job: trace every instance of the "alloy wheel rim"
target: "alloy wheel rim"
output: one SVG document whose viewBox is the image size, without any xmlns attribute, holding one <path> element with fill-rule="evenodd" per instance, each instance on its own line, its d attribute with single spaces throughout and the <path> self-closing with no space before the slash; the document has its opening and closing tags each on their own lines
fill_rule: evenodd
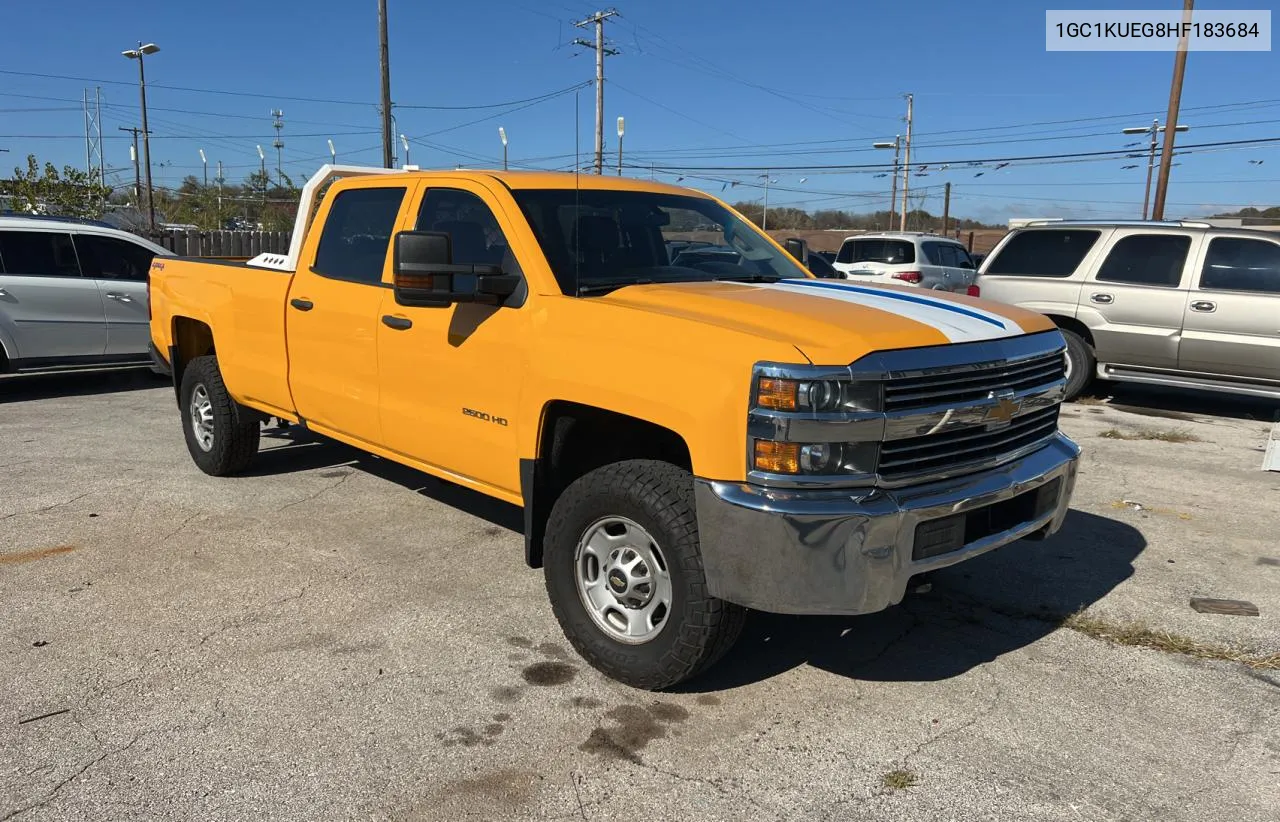
<svg viewBox="0 0 1280 822">
<path fill-rule="evenodd" d="M 212 449 L 214 441 L 214 425 L 212 404 L 204 384 L 197 384 L 193 391 L 189 405 L 190 419 L 192 431 L 197 444 L 206 453 Z"/>
</svg>

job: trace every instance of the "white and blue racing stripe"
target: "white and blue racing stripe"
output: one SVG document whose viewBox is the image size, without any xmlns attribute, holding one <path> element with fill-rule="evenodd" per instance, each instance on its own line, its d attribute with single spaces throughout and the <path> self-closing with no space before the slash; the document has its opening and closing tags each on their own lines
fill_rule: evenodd
<svg viewBox="0 0 1280 822">
<path fill-rule="evenodd" d="M 931 326 L 941 332 L 952 342 L 968 342 L 1009 337 L 1024 333 L 1022 328 L 1013 320 L 988 311 L 927 296 L 903 293 L 886 289 L 805 279 L 789 279 L 764 285 L 762 287 L 829 298 L 884 311 Z"/>
</svg>

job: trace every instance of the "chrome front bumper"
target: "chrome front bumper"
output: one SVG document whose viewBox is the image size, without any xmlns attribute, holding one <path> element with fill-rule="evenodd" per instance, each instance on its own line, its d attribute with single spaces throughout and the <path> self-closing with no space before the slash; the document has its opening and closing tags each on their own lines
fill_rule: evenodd
<svg viewBox="0 0 1280 822">
<path fill-rule="evenodd" d="M 1000 467 L 972 475 L 897 489 L 798 490 L 769 488 L 751 484 L 697 480 L 695 488 L 702 557 L 710 593 L 722 599 L 763 611 L 799 614 L 863 614 L 881 610 L 901 601 L 912 576 L 960 562 L 1024 537 L 1056 533 L 1065 519 L 1075 480 L 1079 448 L 1061 432 L 1039 450 Z M 963 541 L 953 551 L 914 559 L 919 525 L 934 523 L 919 533 L 950 534 Z M 1048 498 L 1040 490 L 1057 480 L 1056 488 Z"/>
</svg>

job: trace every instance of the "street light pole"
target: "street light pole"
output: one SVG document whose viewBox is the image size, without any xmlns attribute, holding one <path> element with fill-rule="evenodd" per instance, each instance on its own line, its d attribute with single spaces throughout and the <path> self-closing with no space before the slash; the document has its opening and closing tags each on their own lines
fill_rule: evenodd
<svg viewBox="0 0 1280 822">
<path fill-rule="evenodd" d="M 622 176 L 623 172 L 623 148 L 624 126 L 624 117 L 620 116 L 617 119 L 618 151 L 617 176 Z"/>
<path fill-rule="evenodd" d="M 894 141 L 890 142 L 886 141 L 873 143 L 873 148 L 882 149 L 893 148 L 895 152 L 892 177 L 888 229 L 892 229 L 894 219 L 897 213 L 897 188 L 900 152 L 901 148 L 901 135 L 895 135 Z"/>
<path fill-rule="evenodd" d="M 1121 131 L 1125 134 L 1150 134 L 1149 153 L 1142 216 L 1143 221 L 1148 218 L 1148 209 L 1150 205 L 1151 186 L 1159 132 L 1166 131 L 1167 126 L 1160 126 L 1157 117 L 1150 127 L 1142 127 L 1126 128 Z M 1185 132 L 1190 127 L 1183 125 L 1177 125 L 1174 130 L 1178 132 Z"/>
<path fill-rule="evenodd" d="M 198 151 L 203 167 L 203 185 L 206 189 L 208 185 L 208 164 L 206 155 L 203 149 L 199 149 Z"/>
<path fill-rule="evenodd" d="M 332 139 L 328 139 L 327 142 L 328 146 L 331 156 L 331 164 L 336 165 L 336 150 Z"/>
<path fill-rule="evenodd" d="M 144 59 L 145 55 L 157 53 L 160 49 L 156 44 L 139 42 L 137 48 L 121 52 L 127 59 L 137 59 L 139 68 L 139 80 L 143 142 L 146 172 L 146 184 L 150 231 L 154 232 L 156 228 L 151 161 L 149 149 L 149 134 L 146 99 Z"/>
<path fill-rule="evenodd" d="M 1178 124 L 1180 101 L 1186 64 L 1190 26 L 1193 14 L 1194 0 L 1184 0 L 1182 33 L 1176 54 L 1167 115 L 1166 124 Z M 1159 220 L 1163 218 L 1175 139 L 1176 128 L 1166 129 L 1151 219 Z"/>
<path fill-rule="evenodd" d="M 504 171 L 508 170 L 508 139 L 504 127 L 499 126 L 498 131 L 503 148 L 503 169 Z"/>
<path fill-rule="evenodd" d="M 907 226 L 908 212 L 908 199 L 910 164 L 912 134 L 913 130 L 913 94 L 906 94 L 907 103 L 905 157 L 903 166 L 902 207 L 900 218 L 900 231 L 905 231 Z"/>
<path fill-rule="evenodd" d="M 406 166 L 410 165 L 410 146 L 406 135 L 399 134 L 404 150 L 404 165 Z"/>
</svg>

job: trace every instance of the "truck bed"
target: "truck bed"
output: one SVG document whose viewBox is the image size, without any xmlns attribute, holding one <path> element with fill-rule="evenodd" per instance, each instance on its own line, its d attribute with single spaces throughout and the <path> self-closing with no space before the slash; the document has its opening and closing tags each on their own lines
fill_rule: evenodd
<svg viewBox="0 0 1280 822">
<path fill-rule="evenodd" d="M 180 257 L 165 259 L 151 271 L 152 340 L 160 352 L 167 353 L 184 327 L 194 322 L 215 330 L 212 341 L 226 384 L 234 386 L 233 395 L 238 401 L 292 419 L 293 409 L 286 371 L 278 366 L 287 360 L 285 336 L 285 309 L 292 273 L 247 266 L 244 262 L 222 259 Z"/>
</svg>

